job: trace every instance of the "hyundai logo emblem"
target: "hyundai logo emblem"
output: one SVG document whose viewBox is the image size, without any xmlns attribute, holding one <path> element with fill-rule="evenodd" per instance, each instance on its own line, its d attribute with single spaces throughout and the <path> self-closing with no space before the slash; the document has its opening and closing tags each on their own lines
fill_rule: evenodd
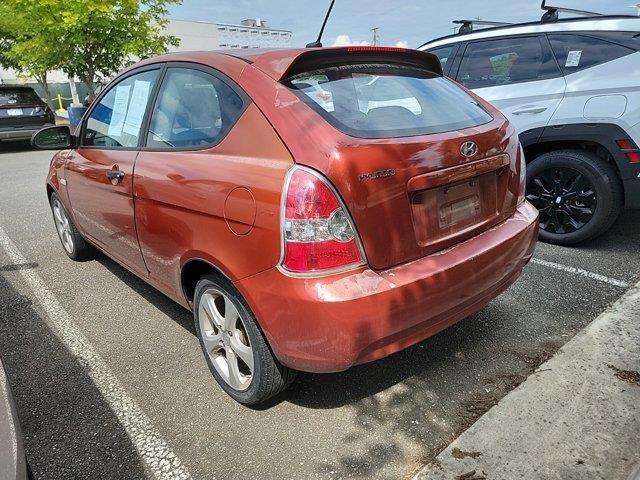
<svg viewBox="0 0 640 480">
<path fill-rule="evenodd" d="M 478 148 L 476 143 L 472 141 L 467 141 L 462 144 L 460 148 L 460 151 L 462 155 L 468 158 L 475 156 L 478 152 Z"/>
</svg>

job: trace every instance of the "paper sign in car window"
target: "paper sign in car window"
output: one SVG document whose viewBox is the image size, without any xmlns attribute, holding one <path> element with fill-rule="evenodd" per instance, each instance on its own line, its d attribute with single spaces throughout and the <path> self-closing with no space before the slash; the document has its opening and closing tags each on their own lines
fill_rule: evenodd
<svg viewBox="0 0 640 480">
<path fill-rule="evenodd" d="M 143 119 L 146 108 L 150 90 L 150 81 L 145 81 L 135 80 L 134 86 L 129 106 L 124 123 L 124 132 L 136 136 L 138 135 Z"/>
<path fill-rule="evenodd" d="M 579 66 L 580 61 L 582 53 L 582 50 L 573 50 L 568 52 L 567 59 L 565 63 L 565 67 L 575 67 Z"/>
<path fill-rule="evenodd" d="M 108 136 L 121 136 L 126 115 L 129 95 L 130 85 L 116 87 L 116 92 L 110 124 L 108 130 Z"/>
</svg>

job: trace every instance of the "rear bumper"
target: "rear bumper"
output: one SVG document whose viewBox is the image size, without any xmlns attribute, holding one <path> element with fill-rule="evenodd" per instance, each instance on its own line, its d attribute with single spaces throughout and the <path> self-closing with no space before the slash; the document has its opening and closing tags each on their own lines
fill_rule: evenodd
<svg viewBox="0 0 640 480">
<path fill-rule="evenodd" d="M 30 126 L 22 128 L 4 127 L 0 127 L 0 141 L 9 141 L 30 140 L 33 134 L 46 127 L 53 126 L 51 123 L 47 123 L 39 126 Z"/>
<path fill-rule="evenodd" d="M 299 371 L 330 372 L 345 370 L 351 366 L 381 358 L 408 347 L 433 335 L 482 308 L 516 280 L 533 253 L 538 231 L 538 212 L 526 202 L 519 206 L 515 214 L 503 223 L 453 247 L 418 260 L 382 271 L 373 271 L 367 268 L 321 278 L 293 278 L 274 268 L 237 282 L 237 286 L 254 312 L 276 356 L 284 364 Z"/>
</svg>

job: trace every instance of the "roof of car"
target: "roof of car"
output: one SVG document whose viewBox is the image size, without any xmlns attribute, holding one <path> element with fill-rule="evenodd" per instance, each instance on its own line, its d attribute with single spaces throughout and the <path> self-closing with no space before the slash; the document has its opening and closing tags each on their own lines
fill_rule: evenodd
<svg viewBox="0 0 640 480">
<path fill-rule="evenodd" d="M 238 65 L 249 63 L 276 80 L 280 80 L 291 71 L 291 67 L 300 60 L 320 57 L 324 58 L 333 54 L 348 53 L 358 54 L 377 53 L 388 53 L 394 55 L 399 55 L 399 59 L 406 61 L 411 58 L 420 60 L 420 64 L 431 68 L 435 73 L 442 74 L 440 63 L 435 56 L 427 53 L 409 49 L 393 47 L 363 46 L 348 46 L 344 47 L 312 48 L 237 49 L 208 51 L 176 52 L 150 58 L 131 66 L 128 70 L 147 64 L 166 62 L 193 62 L 214 65 L 224 62 L 228 64 L 235 61 L 233 68 L 235 72 L 239 73 Z"/>
<path fill-rule="evenodd" d="M 553 22 L 543 22 L 539 21 L 479 29 L 466 34 L 455 34 L 433 39 L 419 46 L 418 49 L 426 49 L 465 41 L 497 37 L 535 33 L 552 32 L 589 31 L 593 30 L 606 31 L 640 31 L 640 17 L 625 15 L 602 16 L 583 18 L 571 18 L 563 19 Z"/>
</svg>

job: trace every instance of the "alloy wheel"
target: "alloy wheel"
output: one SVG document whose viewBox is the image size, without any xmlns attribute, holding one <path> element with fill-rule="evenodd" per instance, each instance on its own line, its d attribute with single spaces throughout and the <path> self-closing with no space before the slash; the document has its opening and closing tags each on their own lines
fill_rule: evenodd
<svg viewBox="0 0 640 480">
<path fill-rule="evenodd" d="M 254 359 L 253 352 L 242 317 L 234 303 L 226 294 L 219 290 L 211 288 L 203 293 L 199 303 L 198 318 L 202 341 L 205 350 L 217 372 L 229 386 L 238 391 L 246 390 L 250 386 L 254 370 Z"/>
<path fill-rule="evenodd" d="M 566 167 L 552 167 L 541 172 L 529 180 L 526 198 L 540 211 L 540 228 L 550 233 L 563 234 L 574 232 L 585 226 L 594 216 L 597 204 L 597 196 L 594 187 L 587 177 L 576 170 Z"/>
<path fill-rule="evenodd" d="M 73 254 L 74 244 L 71 228 L 71 225 L 64 208 L 58 199 L 54 199 L 52 207 L 54 216 L 54 221 L 63 247 L 69 254 Z"/>
</svg>

